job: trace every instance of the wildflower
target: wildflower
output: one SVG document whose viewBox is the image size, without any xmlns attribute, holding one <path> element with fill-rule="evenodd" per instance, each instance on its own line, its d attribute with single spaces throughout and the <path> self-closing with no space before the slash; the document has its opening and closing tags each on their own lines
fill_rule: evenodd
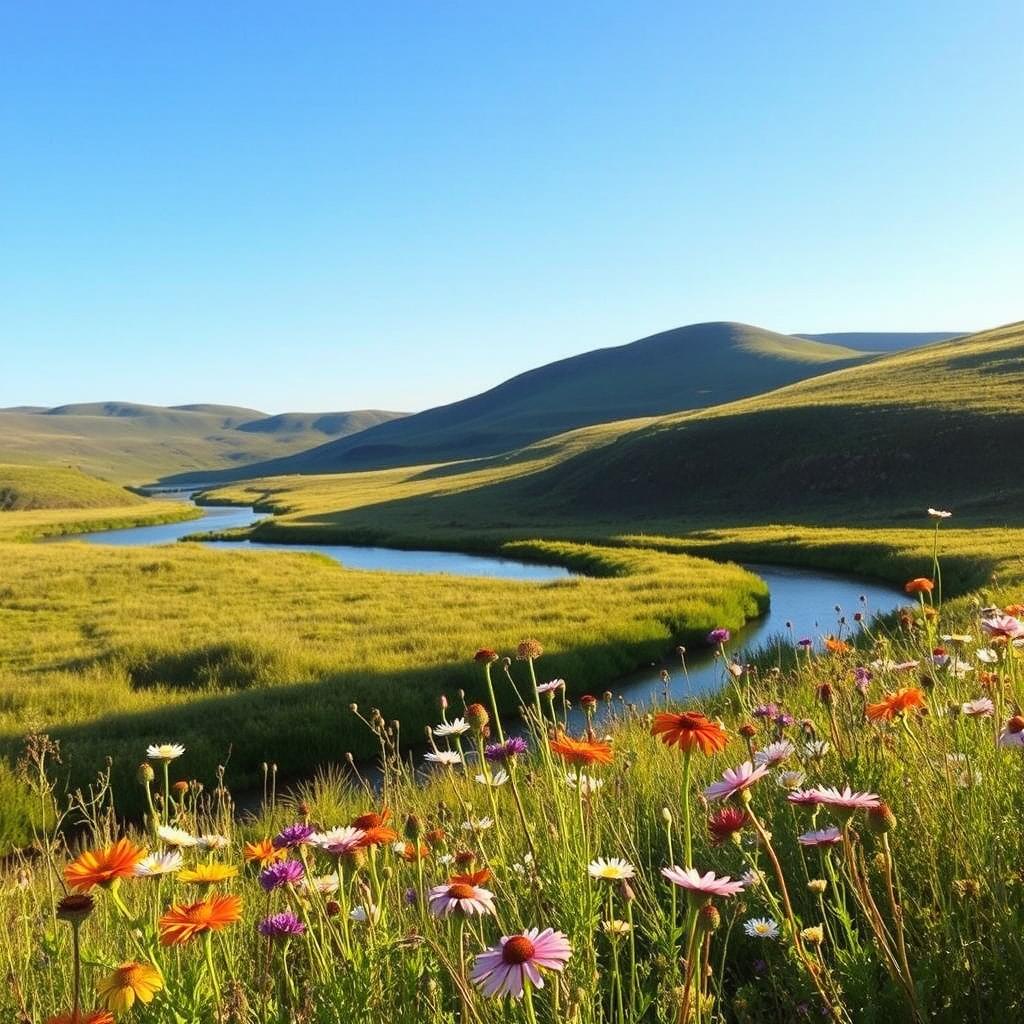
<svg viewBox="0 0 1024 1024">
<path fill-rule="evenodd" d="M 611 764 L 613 757 L 612 751 L 609 744 L 599 741 L 577 740 L 561 733 L 557 738 L 550 742 L 550 749 L 567 763 L 579 766 L 587 766 L 595 764 Z"/>
<path fill-rule="evenodd" d="M 995 708 L 993 701 L 987 697 L 980 697 L 964 703 L 961 706 L 961 712 L 964 716 L 976 718 L 985 717 L 990 717 L 994 714 Z"/>
<path fill-rule="evenodd" d="M 491 877 L 491 870 L 486 866 L 478 870 L 472 872 L 454 875 L 449 878 L 449 884 L 461 883 L 476 886 L 484 885 Z M 475 856 L 470 853 L 470 864 Z"/>
<path fill-rule="evenodd" d="M 292 912 L 286 911 L 270 915 L 260 921 L 257 927 L 260 934 L 272 939 L 287 939 L 304 934 L 306 930 L 305 924 Z"/>
<path fill-rule="evenodd" d="M 479 648 L 474 655 L 474 661 L 485 664 L 496 662 L 500 656 L 493 649 L 487 648 Z"/>
<path fill-rule="evenodd" d="M 56 917 L 61 920 L 72 923 L 79 923 L 87 918 L 92 912 L 95 906 L 95 901 L 93 897 L 85 893 L 76 893 L 63 897 L 58 903 L 56 909 Z"/>
<path fill-rule="evenodd" d="M 929 507 L 927 510 L 928 515 L 933 518 L 940 520 L 948 518 L 952 516 L 952 512 Z"/>
<path fill-rule="evenodd" d="M 252 842 L 245 842 L 243 849 L 243 860 L 248 863 L 254 862 L 263 867 L 278 860 L 284 859 L 287 855 L 287 850 L 275 847 L 272 840 L 267 838 Z"/>
<path fill-rule="evenodd" d="M 708 755 L 722 751 L 728 743 L 728 734 L 720 724 L 711 721 L 702 714 L 695 712 L 676 713 L 662 712 L 655 715 L 650 734 L 660 737 L 663 743 L 669 746 L 675 746 L 685 753 L 689 753 L 696 749 Z"/>
<path fill-rule="evenodd" d="M 752 715 L 757 718 L 774 719 L 778 716 L 780 709 L 773 703 L 759 705 L 753 709 Z"/>
<path fill-rule="evenodd" d="M 853 792 L 847 785 L 841 793 L 836 787 L 817 787 L 812 791 L 818 796 L 818 802 L 824 805 L 843 810 L 851 811 L 861 809 L 865 810 L 879 806 L 881 800 L 877 795 L 866 792 Z"/>
<path fill-rule="evenodd" d="M 269 892 L 284 886 L 295 885 L 304 877 L 305 871 L 303 863 L 297 860 L 283 860 L 267 866 L 260 874 L 259 878 L 260 884 L 265 891 Z"/>
<path fill-rule="evenodd" d="M 477 733 L 486 735 L 486 730 L 490 720 L 490 715 L 484 706 L 479 703 L 472 703 L 466 709 L 466 719 L 472 729 L 476 730 Z"/>
<path fill-rule="evenodd" d="M 549 928 L 542 931 L 534 928 L 523 933 L 502 937 L 499 943 L 476 957 L 470 972 L 470 980 L 488 996 L 502 996 L 507 994 L 514 998 L 521 998 L 527 984 L 540 989 L 544 984 L 540 968 L 561 972 L 573 951 L 566 935 Z"/>
<path fill-rule="evenodd" d="M 431 912 L 438 917 L 444 917 L 456 912 L 469 916 L 476 915 L 495 914 L 494 896 L 491 891 L 467 882 L 450 882 L 445 884 L 432 887 L 428 893 L 428 905 Z"/>
<path fill-rule="evenodd" d="M 896 825 L 896 818 L 891 809 L 884 801 L 880 801 L 876 807 L 868 809 L 866 816 L 868 826 L 872 832 L 880 835 L 891 831 Z"/>
<path fill-rule="evenodd" d="M 635 869 L 629 862 L 621 858 L 598 858 L 589 864 L 588 873 L 591 878 L 609 881 L 618 881 L 635 878 Z"/>
<path fill-rule="evenodd" d="M 718 878 L 711 870 L 702 876 L 696 869 L 673 866 L 660 870 L 663 876 L 678 887 L 683 888 L 696 896 L 713 897 L 726 897 L 738 894 L 746 887 L 742 880 L 733 881 L 729 876 Z"/>
<path fill-rule="evenodd" d="M 711 646 L 718 646 L 729 642 L 731 638 L 731 633 L 729 629 L 720 627 L 711 630 L 706 637 L 706 642 Z"/>
<path fill-rule="evenodd" d="M 338 879 L 336 874 L 331 874 L 322 876 L 313 876 L 307 875 L 302 881 L 299 886 L 300 890 L 307 893 L 314 892 L 318 893 L 323 896 L 332 895 L 337 892 L 339 885 Z"/>
<path fill-rule="evenodd" d="M 710 785 L 704 791 L 704 796 L 710 801 L 721 800 L 746 790 L 763 777 L 769 770 L 765 764 L 755 768 L 751 762 L 747 761 L 734 769 L 728 769 L 724 772 L 721 780 Z"/>
<path fill-rule="evenodd" d="M 743 883 L 744 887 L 748 889 L 756 887 L 764 882 L 764 874 L 755 868 L 749 868 L 744 871 L 739 880 Z"/>
<path fill-rule="evenodd" d="M 803 783 L 806 777 L 805 772 L 795 770 L 781 772 L 776 778 L 777 784 L 782 788 L 789 791 L 798 790 Z"/>
<path fill-rule="evenodd" d="M 838 655 L 849 653 L 851 648 L 846 642 L 838 638 L 831 636 L 827 636 L 824 641 L 824 646 L 827 652 Z"/>
<path fill-rule="evenodd" d="M 89 1012 L 74 1012 L 66 1014 L 61 1014 L 47 1018 L 45 1024 L 115 1024 L 115 1020 L 112 1014 L 106 1010 L 97 1010 Z"/>
<path fill-rule="evenodd" d="M 555 679 L 548 682 L 538 685 L 536 689 L 538 695 L 550 694 L 560 689 L 565 689 L 565 679 Z"/>
<path fill-rule="evenodd" d="M 826 891 L 827 883 L 824 879 L 812 879 L 807 882 L 807 889 L 812 893 L 816 895 L 822 895 Z"/>
<path fill-rule="evenodd" d="M 398 841 L 393 846 L 393 851 L 407 863 L 411 864 L 430 856 L 430 849 L 425 845 L 412 842 L 404 842 Z"/>
<path fill-rule="evenodd" d="M 460 736 L 471 730 L 471 725 L 463 718 L 459 717 L 450 722 L 441 723 L 432 727 L 432 731 L 435 736 L 441 737 Z"/>
<path fill-rule="evenodd" d="M 872 721 L 888 721 L 912 709 L 926 708 L 923 690 L 915 687 L 906 687 L 889 694 L 884 695 L 880 701 L 867 705 L 866 712 L 868 719 Z"/>
<path fill-rule="evenodd" d="M 141 1004 L 149 1004 L 156 993 L 164 987 L 163 980 L 158 970 L 151 963 L 129 962 L 119 966 L 97 985 L 98 1000 L 109 1010 L 116 1013 L 124 1013 L 131 1009 L 137 999 Z"/>
<path fill-rule="evenodd" d="M 350 919 L 355 922 L 364 924 L 372 922 L 375 923 L 379 921 L 381 913 L 380 908 L 372 904 L 367 905 L 358 905 L 351 910 L 349 914 Z"/>
<path fill-rule="evenodd" d="M 98 850 L 84 852 L 64 868 L 64 879 L 68 886 L 79 891 L 86 891 L 97 885 L 106 888 L 119 879 L 133 877 L 136 867 L 146 857 L 146 851 L 137 847 L 126 838 L 123 838 Z"/>
<path fill-rule="evenodd" d="M 510 736 L 502 743 L 495 743 L 487 745 L 484 751 L 484 755 L 487 760 L 494 763 L 507 763 L 517 756 L 525 754 L 529 748 L 526 740 L 519 736 Z"/>
<path fill-rule="evenodd" d="M 534 660 L 540 657 L 543 653 L 543 647 L 536 639 L 527 639 L 522 641 L 518 644 L 516 656 L 518 660 Z"/>
<path fill-rule="evenodd" d="M 457 751 L 444 750 L 440 751 L 429 751 L 424 756 L 425 760 L 429 762 L 449 766 L 448 767 L 464 763 L 462 757 Z"/>
<path fill-rule="evenodd" d="M 312 832 L 309 838 L 310 843 L 331 856 L 341 857 L 365 846 L 366 833 L 361 829 L 350 826 L 332 828 L 325 832 Z"/>
<path fill-rule="evenodd" d="M 179 744 L 171 743 L 148 745 L 147 752 L 147 757 L 151 760 L 170 763 L 169 762 L 181 756 L 185 753 L 185 747 Z"/>
<path fill-rule="evenodd" d="M 571 788 L 578 789 L 583 796 L 588 797 L 594 795 L 604 784 L 604 780 L 582 773 L 567 772 L 565 778 L 567 785 Z"/>
<path fill-rule="evenodd" d="M 755 751 L 752 763 L 759 766 L 763 764 L 773 768 L 794 754 L 796 748 L 789 740 L 781 740 L 770 744 L 761 750 Z"/>
<path fill-rule="evenodd" d="M 919 577 L 910 580 L 905 584 L 904 589 L 907 594 L 916 594 L 931 593 L 934 589 L 934 583 L 930 578 Z"/>
<path fill-rule="evenodd" d="M 628 935 L 631 930 L 630 924 L 626 921 L 619 919 L 610 919 L 601 921 L 601 929 L 607 935 L 617 937 Z"/>
<path fill-rule="evenodd" d="M 237 868 L 231 865 L 216 863 L 200 863 L 193 868 L 184 870 L 179 873 L 178 877 L 181 882 L 203 885 L 211 885 L 227 880 L 236 876 L 238 872 Z"/>
<path fill-rule="evenodd" d="M 798 841 L 801 845 L 808 846 L 828 846 L 837 845 L 842 842 L 842 834 L 839 828 L 832 826 L 827 828 L 815 831 L 808 832 L 798 837 Z"/>
<path fill-rule="evenodd" d="M 1006 747 L 1024 747 L 1024 717 L 1015 714 L 1008 722 L 1006 726 L 999 736 L 997 741 L 999 746 Z"/>
<path fill-rule="evenodd" d="M 166 946 L 180 945 L 197 936 L 208 932 L 219 931 L 240 920 L 242 913 L 242 903 L 240 897 L 233 895 L 216 895 L 189 905 L 174 905 L 159 919 L 160 944 Z"/>
<path fill-rule="evenodd" d="M 824 941 L 824 931 L 823 926 L 817 925 L 803 928 L 800 933 L 801 938 L 803 941 L 813 945 L 821 945 Z"/>
<path fill-rule="evenodd" d="M 816 806 L 822 803 L 820 796 L 816 789 L 803 790 L 797 789 L 787 795 L 787 800 L 793 804 L 811 806 Z"/>
<path fill-rule="evenodd" d="M 510 777 L 507 771 L 503 769 L 499 769 L 489 776 L 481 773 L 474 776 L 476 782 L 494 788 L 500 787 L 508 782 Z"/>
<path fill-rule="evenodd" d="M 778 938 L 779 934 L 779 926 L 775 921 L 769 918 L 752 918 L 744 923 L 744 931 L 747 936 L 755 938 L 772 940 Z"/>
<path fill-rule="evenodd" d="M 182 854 L 176 850 L 159 853 L 149 854 L 136 864 L 135 873 L 136 877 L 156 877 L 179 871 L 183 862 Z"/>
<path fill-rule="evenodd" d="M 472 818 L 462 823 L 462 830 L 469 832 L 480 832 L 485 831 L 493 826 L 494 820 L 489 817 L 483 817 L 479 818 Z"/>
<path fill-rule="evenodd" d="M 157 828 L 157 837 L 168 846 L 183 848 L 192 848 L 198 845 L 198 840 L 185 830 L 171 826 L 162 825 Z"/>
<path fill-rule="evenodd" d="M 1024 637 L 1024 625 L 1014 616 L 1004 614 L 982 619 L 980 624 L 983 631 L 991 638 L 1000 638 L 1010 640 L 1016 640 Z"/>
<path fill-rule="evenodd" d="M 745 739 L 751 739 L 757 734 L 757 730 L 756 726 L 750 723 L 744 723 L 739 726 L 737 732 Z"/>
<path fill-rule="evenodd" d="M 744 809 L 728 806 L 723 809 L 711 815 L 708 820 L 708 830 L 710 834 L 712 845 L 719 846 L 727 840 L 738 836 L 743 829 L 750 823 L 750 816 Z"/>
<path fill-rule="evenodd" d="M 286 850 L 299 847 L 308 843 L 316 830 L 312 825 L 304 822 L 298 822 L 283 828 L 273 839 L 274 848 Z"/>
</svg>

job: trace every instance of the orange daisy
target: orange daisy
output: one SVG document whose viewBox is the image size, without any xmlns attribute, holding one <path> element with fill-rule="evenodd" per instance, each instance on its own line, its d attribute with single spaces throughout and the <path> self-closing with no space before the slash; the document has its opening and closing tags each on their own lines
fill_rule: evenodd
<svg viewBox="0 0 1024 1024">
<path fill-rule="evenodd" d="M 905 592 L 909 594 L 914 594 L 931 593 L 934 589 L 934 582 L 928 578 L 920 577 L 909 580 L 905 585 Z"/>
<path fill-rule="evenodd" d="M 918 708 L 922 709 L 927 708 L 923 691 L 915 687 L 907 687 L 883 696 L 881 700 L 868 705 L 866 709 L 867 717 L 872 721 L 888 721 L 907 711 Z"/>
<path fill-rule="evenodd" d="M 245 842 L 243 849 L 243 858 L 246 863 L 254 862 L 263 867 L 285 858 L 288 853 L 287 848 L 275 848 L 271 839 L 266 838 L 253 842 Z"/>
<path fill-rule="evenodd" d="M 825 639 L 824 644 L 825 649 L 830 653 L 837 654 L 843 654 L 848 653 L 851 649 L 848 643 L 834 637 L 830 636 Z"/>
<path fill-rule="evenodd" d="M 661 712 L 655 715 L 650 734 L 660 737 L 663 743 L 669 746 L 676 746 L 685 753 L 690 753 L 698 747 L 704 754 L 712 754 L 722 751 L 728 743 L 728 734 L 723 727 L 697 712 L 685 712 L 679 713 Z"/>
<path fill-rule="evenodd" d="M 474 872 L 454 875 L 449 878 L 449 885 L 460 884 L 469 885 L 474 887 L 484 885 L 491 877 L 491 872 L 489 868 L 485 867 Z"/>
<path fill-rule="evenodd" d="M 399 855 L 406 863 L 416 863 L 418 859 L 426 859 L 430 854 L 430 849 L 426 845 L 420 844 L 418 850 L 418 858 L 417 855 L 417 845 L 411 842 L 406 842 Z"/>
<path fill-rule="evenodd" d="M 146 851 L 136 846 L 125 837 L 98 850 L 84 852 L 64 868 L 64 879 L 68 886 L 79 891 L 86 891 L 97 885 L 107 887 L 118 879 L 133 877 L 136 865 L 146 856 Z"/>
<path fill-rule="evenodd" d="M 612 764 L 613 756 L 611 745 L 600 741 L 576 740 L 562 733 L 558 737 L 550 742 L 550 749 L 559 756 L 568 764 L 579 766 L 587 766 L 595 764 Z"/>
<path fill-rule="evenodd" d="M 74 1012 L 52 1016 L 47 1019 L 46 1024 L 115 1024 L 115 1017 L 106 1010 Z"/>
<path fill-rule="evenodd" d="M 175 904 L 159 919 L 160 944 L 166 946 L 180 945 L 203 933 L 221 930 L 242 919 L 242 901 L 237 895 L 215 895 L 192 904 Z"/>
<path fill-rule="evenodd" d="M 1004 614 L 1015 617 L 1019 617 L 1024 616 L 1024 604 L 1010 604 L 1004 608 Z"/>
<path fill-rule="evenodd" d="M 360 829 L 365 833 L 360 843 L 360 847 L 370 847 L 395 842 L 398 838 L 398 833 L 387 825 L 391 815 L 390 809 L 385 806 L 378 812 L 368 812 L 358 816 L 351 822 L 352 827 Z"/>
</svg>

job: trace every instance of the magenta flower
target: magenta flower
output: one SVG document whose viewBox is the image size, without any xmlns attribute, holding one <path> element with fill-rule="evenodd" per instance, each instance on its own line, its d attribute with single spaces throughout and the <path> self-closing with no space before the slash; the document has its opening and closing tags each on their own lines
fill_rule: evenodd
<svg viewBox="0 0 1024 1024">
<path fill-rule="evenodd" d="M 301 861 L 289 859 L 272 864 L 262 871 L 259 877 L 260 884 L 265 891 L 269 892 L 284 886 L 297 884 L 304 876 L 305 870 Z"/>
<path fill-rule="evenodd" d="M 428 894 L 428 903 L 430 910 L 435 916 L 444 917 L 456 912 L 470 916 L 474 914 L 482 915 L 495 913 L 493 893 L 488 890 L 471 884 L 459 882 L 452 882 L 432 887 Z"/>
<path fill-rule="evenodd" d="M 366 835 L 364 830 L 351 826 L 333 828 L 325 832 L 315 832 L 310 835 L 309 842 L 324 852 L 332 856 L 339 857 L 346 855 L 361 847 Z"/>
<path fill-rule="evenodd" d="M 1014 640 L 1024 637 L 1024 625 L 1015 617 L 1008 615 L 999 615 L 981 620 L 981 629 L 990 637 L 999 637 Z"/>
<path fill-rule="evenodd" d="M 813 831 L 804 834 L 798 837 L 798 842 L 805 846 L 829 846 L 836 845 L 842 842 L 842 833 L 838 827 L 833 826 L 821 830 Z"/>
<path fill-rule="evenodd" d="M 299 847 L 307 843 L 311 835 L 316 831 L 313 826 L 305 823 L 295 823 L 282 829 L 273 839 L 273 846 L 278 849 Z"/>
<path fill-rule="evenodd" d="M 769 770 L 769 765 L 760 765 L 755 768 L 751 762 L 747 761 L 734 769 L 727 769 L 720 780 L 707 787 L 704 791 L 705 798 L 711 801 L 722 800 L 747 789 L 763 777 Z"/>
<path fill-rule="evenodd" d="M 507 994 L 516 999 L 521 998 L 527 983 L 538 989 L 544 986 L 540 968 L 561 972 L 573 951 L 566 935 L 548 928 L 541 932 L 535 928 L 520 934 L 502 937 L 499 944 L 491 947 L 476 957 L 470 972 L 470 980 L 488 996 L 503 996 Z"/>
<path fill-rule="evenodd" d="M 519 736 L 511 736 L 502 743 L 495 743 L 487 745 L 484 751 L 484 755 L 487 760 L 494 763 L 506 763 L 515 757 L 525 754 L 528 749 L 527 741 Z"/>
<path fill-rule="evenodd" d="M 537 686 L 537 694 L 542 695 L 552 693 L 560 689 L 565 689 L 565 679 L 555 679 Z"/>
<path fill-rule="evenodd" d="M 847 785 L 841 793 L 836 787 L 815 787 L 812 791 L 818 796 L 818 803 L 840 809 L 849 811 L 870 809 L 878 807 L 880 803 L 880 799 L 877 795 L 865 792 L 853 792 Z"/>
<path fill-rule="evenodd" d="M 808 806 L 816 806 L 822 803 L 820 796 L 816 789 L 802 790 L 797 790 L 790 792 L 787 796 L 787 800 L 794 804 Z"/>
<path fill-rule="evenodd" d="M 730 876 L 718 878 L 711 870 L 702 876 L 696 869 L 674 866 L 660 870 L 662 875 L 675 885 L 699 896 L 714 897 L 726 897 L 735 895 L 744 890 L 746 884 L 741 880 L 733 881 Z"/>
<path fill-rule="evenodd" d="M 306 929 L 305 924 L 292 913 L 287 911 L 268 916 L 258 923 L 258 929 L 261 934 L 270 938 L 285 939 L 304 934 Z"/>
<path fill-rule="evenodd" d="M 728 643 L 731 637 L 730 629 L 720 627 L 713 629 L 707 634 L 706 641 L 709 645 L 716 646 Z"/>
</svg>

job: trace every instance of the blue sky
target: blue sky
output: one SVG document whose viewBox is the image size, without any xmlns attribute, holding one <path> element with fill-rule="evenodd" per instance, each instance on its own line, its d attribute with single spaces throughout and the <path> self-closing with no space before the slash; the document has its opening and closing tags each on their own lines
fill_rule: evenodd
<svg viewBox="0 0 1024 1024">
<path fill-rule="evenodd" d="M 421 408 L 474 393 L 530 366 L 690 322 L 732 318 L 784 331 L 974 329 L 1023 318 L 1024 158 L 1024 7 L 1019 1 L 962 3 L 509 3 L 84 3 L 68 0 L 0 7 L 0 405 L 118 399 L 164 404 L 211 400 L 266 409 Z"/>
</svg>

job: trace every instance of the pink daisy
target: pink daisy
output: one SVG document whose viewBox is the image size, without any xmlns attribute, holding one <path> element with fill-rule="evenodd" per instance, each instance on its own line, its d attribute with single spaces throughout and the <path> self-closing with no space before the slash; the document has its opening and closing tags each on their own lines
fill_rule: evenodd
<svg viewBox="0 0 1024 1024">
<path fill-rule="evenodd" d="M 877 795 L 865 792 L 853 792 L 847 785 L 841 793 L 836 787 L 816 787 L 813 791 L 818 797 L 818 802 L 827 806 L 851 811 L 855 810 L 877 808 L 880 803 L 880 799 Z"/>
<path fill-rule="evenodd" d="M 793 804 L 811 806 L 816 806 L 822 803 L 819 793 L 816 789 L 802 790 L 799 789 L 791 792 L 787 795 L 787 800 Z"/>
<path fill-rule="evenodd" d="M 821 830 L 813 831 L 804 834 L 798 837 L 798 842 L 805 846 L 829 846 L 836 845 L 842 842 L 842 834 L 839 828 L 833 826 Z"/>
<path fill-rule="evenodd" d="M 660 870 L 662 875 L 674 884 L 693 893 L 710 897 L 715 896 L 725 897 L 735 895 L 744 890 L 745 884 L 742 880 L 732 881 L 730 875 L 720 878 L 710 871 L 703 876 L 694 868 L 683 868 L 674 866 Z"/>
<path fill-rule="evenodd" d="M 727 769 L 724 773 L 721 780 L 710 785 L 704 791 L 705 797 L 710 801 L 725 799 L 750 787 L 769 772 L 769 766 L 765 764 L 756 767 L 748 760 L 735 769 Z"/>
<path fill-rule="evenodd" d="M 796 748 L 789 740 L 781 740 L 772 743 L 754 753 L 754 764 L 759 765 L 766 765 L 773 767 L 781 763 L 794 754 Z"/>
<path fill-rule="evenodd" d="M 999 637 L 1014 640 L 1024 637 L 1024 625 L 1017 618 L 1007 615 L 998 615 L 981 621 L 981 629 L 990 637 Z"/>
<path fill-rule="evenodd" d="M 341 857 L 359 848 L 366 834 L 363 830 L 350 826 L 332 828 L 325 832 L 314 832 L 309 835 L 308 842 L 331 856 Z"/>
<path fill-rule="evenodd" d="M 488 949 L 476 957 L 470 972 L 470 979 L 488 996 L 502 996 L 507 994 L 514 998 L 521 998 L 526 984 L 531 984 L 536 988 L 543 988 L 544 984 L 539 967 L 561 972 L 573 951 L 566 935 L 548 928 L 543 931 L 533 928 L 524 933 L 502 937 L 499 944 Z"/>
<path fill-rule="evenodd" d="M 466 883 L 454 882 L 431 887 L 428 894 L 428 902 L 431 912 L 438 917 L 445 917 L 457 911 L 468 916 L 491 914 L 495 913 L 493 893 L 486 889 Z"/>
<path fill-rule="evenodd" d="M 978 697 L 961 705 L 961 711 L 964 716 L 977 718 L 982 717 L 989 717 L 993 715 L 995 710 L 993 701 L 987 697 Z"/>
</svg>

